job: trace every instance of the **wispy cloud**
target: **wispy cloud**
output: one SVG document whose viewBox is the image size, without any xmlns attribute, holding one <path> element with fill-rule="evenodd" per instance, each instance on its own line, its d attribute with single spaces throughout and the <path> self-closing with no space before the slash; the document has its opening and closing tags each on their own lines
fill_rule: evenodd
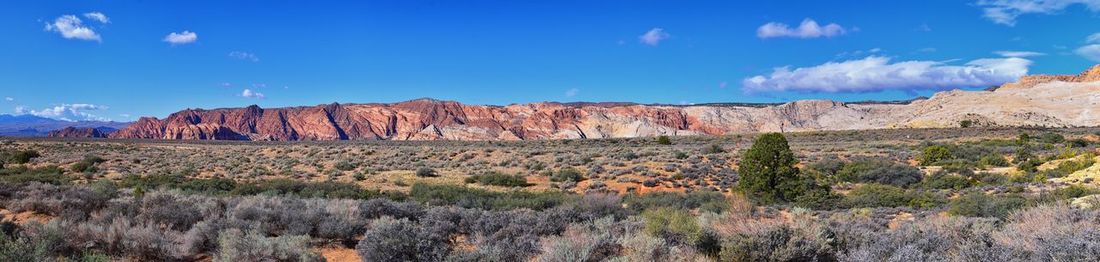
<svg viewBox="0 0 1100 262">
<path fill-rule="evenodd" d="M 760 26 L 757 30 L 757 36 L 762 39 L 783 37 L 802 38 L 832 37 L 846 34 L 848 30 L 838 24 L 832 23 L 822 26 L 812 19 L 807 18 L 796 28 L 792 28 L 787 24 L 776 22 L 771 22 Z"/>
<path fill-rule="evenodd" d="M 110 21 L 108 17 L 104 14 L 100 12 L 90 12 L 88 13 L 84 13 L 83 16 L 89 19 L 100 22 L 101 23 L 110 23 Z"/>
<path fill-rule="evenodd" d="M 262 93 L 253 91 L 250 89 L 244 89 L 240 95 L 241 97 L 250 98 L 263 99 L 267 97 Z"/>
<path fill-rule="evenodd" d="M 1006 57 L 1028 57 L 1041 56 L 1046 55 L 1045 53 L 1028 51 L 1010 51 L 1006 50 L 1004 51 L 995 51 L 994 53 L 1001 56 Z"/>
<path fill-rule="evenodd" d="M 253 62 L 257 62 L 260 60 L 259 57 L 254 54 L 249 52 L 237 51 L 233 51 L 228 54 L 229 57 L 236 59 L 249 61 Z"/>
<path fill-rule="evenodd" d="M 11 97 L 5 97 L 4 100 L 7 101 L 14 101 L 15 99 Z"/>
<path fill-rule="evenodd" d="M 580 91 L 578 88 L 571 88 L 565 92 L 565 96 L 568 97 L 573 97 L 577 95 Z"/>
<path fill-rule="evenodd" d="M 662 41 L 666 40 L 672 36 L 667 33 L 661 28 L 653 28 L 639 37 L 639 41 L 644 44 L 653 46 L 657 46 Z"/>
<path fill-rule="evenodd" d="M 1084 6 L 1090 11 L 1095 12 L 1100 11 L 1100 0 L 981 0 L 976 3 L 983 9 L 983 16 L 995 23 L 1010 26 L 1014 26 L 1019 16 L 1027 14 L 1044 14 L 1048 15 L 1058 13 L 1071 6 L 1079 4 Z"/>
<path fill-rule="evenodd" d="M 925 32 L 930 32 L 934 30 L 926 23 L 920 25 L 915 29 L 916 31 Z"/>
<path fill-rule="evenodd" d="M 1085 58 L 1095 62 L 1100 62 L 1100 33 L 1095 33 L 1085 38 L 1087 45 L 1082 46 L 1076 49 L 1074 52 L 1079 55 Z"/>
<path fill-rule="evenodd" d="M 45 27 L 46 31 L 58 32 L 63 38 L 69 39 L 73 39 L 102 42 L 101 36 L 92 29 L 84 24 L 82 20 L 74 15 L 64 15 L 57 18 L 51 23 L 47 23 Z"/>
<path fill-rule="evenodd" d="M 68 121 L 109 121 L 112 119 L 103 117 L 88 112 L 91 111 L 99 111 L 108 109 L 108 106 L 89 104 L 78 103 L 74 104 L 64 104 L 39 110 L 30 110 L 21 106 L 15 108 L 15 114 L 28 114 L 36 116 Z"/>
<path fill-rule="evenodd" d="M 173 45 L 187 44 L 195 42 L 197 39 L 197 35 L 195 32 L 187 31 L 177 33 L 173 32 L 164 37 L 163 41 L 167 42 Z"/>
<path fill-rule="evenodd" d="M 876 92 L 886 90 L 939 90 L 968 87 L 985 87 L 997 85 L 1016 80 L 1027 73 L 1032 61 L 1016 57 L 977 59 L 961 65 L 951 65 L 946 62 L 932 61 L 904 61 L 892 63 L 891 58 L 879 56 L 871 56 L 863 59 L 838 62 L 832 62 L 810 67 L 792 69 L 788 67 L 775 68 L 770 75 L 757 75 L 743 80 L 743 90 L 749 93 L 783 91 L 845 93 Z"/>
</svg>

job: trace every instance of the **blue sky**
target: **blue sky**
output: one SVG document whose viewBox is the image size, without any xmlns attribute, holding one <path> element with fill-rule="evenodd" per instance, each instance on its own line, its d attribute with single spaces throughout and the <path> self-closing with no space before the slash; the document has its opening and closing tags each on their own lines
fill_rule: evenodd
<svg viewBox="0 0 1100 262">
<path fill-rule="evenodd" d="M 0 113 L 32 114 L 62 119 L 106 119 L 129 122 L 140 116 L 162 117 L 185 108 L 239 107 L 254 104 L 271 107 L 341 103 L 392 102 L 428 97 L 478 104 L 502 104 L 548 101 L 619 101 L 678 104 L 716 102 L 780 102 L 800 99 L 823 98 L 845 101 L 906 99 L 944 89 L 982 88 L 1030 73 L 1076 73 L 1100 61 L 1100 31 L 1100 0 L 878 1 L 526 1 L 318 1 L 51 1 L 7 2 L 0 5 Z"/>
</svg>

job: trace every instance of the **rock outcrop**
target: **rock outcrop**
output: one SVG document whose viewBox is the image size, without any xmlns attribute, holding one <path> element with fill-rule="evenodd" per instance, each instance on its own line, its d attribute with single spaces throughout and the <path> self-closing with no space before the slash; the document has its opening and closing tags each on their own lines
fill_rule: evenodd
<svg viewBox="0 0 1100 262">
<path fill-rule="evenodd" d="M 104 132 L 100 131 L 100 129 L 89 127 L 66 127 L 66 128 L 50 131 L 48 134 L 49 137 L 72 138 L 105 138 L 109 136 Z"/>
<path fill-rule="evenodd" d="M 511 140 L 632 137 L 664 135 L 712 135 L 747 132 L 838 130 L 889 128 L 956 127 L 962 121 L 988 126 L 1100 126 L 1100 104 L 1100 65 L 1079 75 L 1061 76 L 1029 76 L 991 91 L 968 91 L 956 90 L 937 93 L 930 98 L 903 103 L 847 103 L 825 100 L 807 100 L 775 105 L 720 104 L 691 106 L 645 105 L 626 103 L 559 103 L 549 102 L 501 106 L 461 104 L 457 102 L 423 99 L 387 104 L 339 104 L 265 109 L 254 105 L 245 108 L 203 109 L 187 109 L 170 115 L 164 119 L 142 118 L 128 127 L 111 134 L 112 138 L 230 140 Z"/>
</svg>

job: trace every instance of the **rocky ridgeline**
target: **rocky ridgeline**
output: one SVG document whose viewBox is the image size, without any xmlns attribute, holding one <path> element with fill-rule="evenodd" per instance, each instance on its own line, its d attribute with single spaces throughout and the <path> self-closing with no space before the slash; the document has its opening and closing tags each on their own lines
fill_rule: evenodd
<svg viewBox="0 0 1100 262">
<path fill-rule="evenodd" d="M 665 135 L 713 135 L 754 132 L 940 127 L 957 127 L 962 121 L 987 126 L 1100 126 L 1100 112 L 1092 112 L 1100 98 L 1100 66 L 1095 66 L 1078 75 L 1046 76 L 1027 76 L 993 91 L 950 91 L 937 93 L 933 97 L 902 104 L 848 103 L 824 100 L 807 100 L 767 106 L 727 105 L 676 106 L 621 103 L 537 103 L 500 106 L 462 104 L 457 102 L 423 99 L 387 104 L 338 104 L 266 109 L 255 106 L 219 109 L 189 109 L 174 113 L 164 119 L 144 118 L 108 136 L 112 138 L 229 140 L 510 140 L 633 137 Z"/>
</svg>

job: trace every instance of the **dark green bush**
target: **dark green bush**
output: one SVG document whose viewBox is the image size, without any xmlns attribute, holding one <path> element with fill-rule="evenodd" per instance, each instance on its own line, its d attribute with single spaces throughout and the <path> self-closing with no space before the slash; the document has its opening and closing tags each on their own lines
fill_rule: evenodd
<svg viewBox="0 0 1100 262">
<path fill-rule="evenodd" d="M 56 166 L 48 166 L 36 168 L 30 168 L 23 166 L 12 168 L 0 169 L 0 181 L 17 184 L 35 182 L 58 185 L 66 184 L 72 181 L 73 179 L 63 174 L 62 169 Z"/>
<path fill-rule="evenodd" d="M 662 135 L 657 137 L 657 143 L 661 145 L 671 145 L 672 143 L 669 137 L 665 135 Z"/>
<path fill-rule="evenodd" d="M 105 162 L 105 160 L 97 156 L 92 156 L 88 155 L 90 156 L 85 156 L 82 160 L 78 162 L 73 164 L 70 169 L 74 172 L 96 172 L 95 165 L 102 162 Z"/>
<path fill-rule="evenodd" d="M 685 210 L 663 207 L 662 208 L 650 209 L 642 213 L 642 217 L 645 221 L 644 228 L 644 232 L 652 236 L 661 238 L 674 244 L 692 246 L 702 238 L 703 230 L 696 221 L 695 217 Z"/>
<path fill-rule="evenodd" d="M 1064 142 L 1066 138 L 1062 135 L 1057 133 L 1049 132 L 1048 132 L 1041 135 L 1039 141 L 1045 143 L 1055 144 Z"/>
<path fill-rule="evenodd" d="M 842 202 L 843 207 L 851 208 L 872 207 L 902 207 L 906 206 L 919 208 L 923 208 L 935 206 L 942 202 L 941 198 L 931 193 L 911 191 L 892 186 L 876 184 L 867 184 L 850 191 L 845 197 Z"/>
<path fill-rule="evenodd" d="M 925 166 L 929 165 L 933 165 L 941 161 L 953 159 L 953 156 L 951 150 L 945 146 L 941 145 L 931 145 L 933 146 L 928 146 L 923 149 L 921 157 L 919 159 L 920 164 Z"/>
<path fill-rule="evenodd" d="M 415 175 L 419 177 L 436 177 L 438 176 L 437 172 L 433 169 L 426 167 L 420 167 L 415 171 Z"/>
<path fill-rule="evenodd" d="M 560 192 L 532 192 L 518 191 L 501 193 L 455 185 L 442 185 L 418 183 L 412 186 L 408 197 L 412 200 L 431 205 L 454 205 L 469 208 L 475 208 L 489 210 L 507 210 L 521 208 L 540 210 L 558 206 L 564 203 L 575 201 L 580 197 Z"/>
<path fill-rule="evenodd" d="M 579 171 L 571 167 L 561 168 L 558 172 L 553 173 L 550 178 L 550 181 L 555 182 L 568 182 L 566 181 L 578 182 L 583 180 L 583 177 Z"/>
<path fill-rule="evenodd" d="M 938 172 L 926 177 L 923 183 L 926 188 L 937 189 L 951 189 L 960 190 L 969 187 L 973 185 L 969 178 L 945 172 Z"/>
<path fill-rule="evenodd" d="M 524 176 L 520 175 L 510 175 L 493 172 L 491 173 L 470 176 L 464 179 L 466 183 L 476 183 L 484 185 L 512 187 L 525 187 L 530 185 Z"/>
<path fill-rule="evenodd" d="M 1023 197 L 1015 194 L 999 196 L 992 196 L 979 192 L 975 192 L 957 198 L 950 201 L 948 211 L 949 214 L 958 216 L 979 217 L 988 217 L 1005 218 L 1013 211 L 1024 207 L 1028 200 Z"/>
<path fill-rule="evenodd" d="M 33 159 L 41 156 L 37 151 L 33 150 L 18 150 L 20 151 L 6 152 L 0 152 L 0 158 L 5 160 L 0 162 L 16 164 L 22 164 L 29 163 Z"/>
<path fill-rule="evenodd" d="M 979 165 L 987 166 L 1002 167 L 1006 167 L 1010 165 L 1008 161 L 1002 155 L 996 154 L 992 154 L 990 155 L 986 155 L 979 159 Z"/>
<path fill-rule="evenodd" d="M 914 184 L 919 183 L 923 176 L 923 172 L 918 168 L 886 160 L 876 159 L 870 159 L 868 160 L 860 160 L 845 164 L 841 169 L 836 172 L 836 178 L 841 181 L 852 182 L 875 183 L 905 187 Z"/>
</svg>

